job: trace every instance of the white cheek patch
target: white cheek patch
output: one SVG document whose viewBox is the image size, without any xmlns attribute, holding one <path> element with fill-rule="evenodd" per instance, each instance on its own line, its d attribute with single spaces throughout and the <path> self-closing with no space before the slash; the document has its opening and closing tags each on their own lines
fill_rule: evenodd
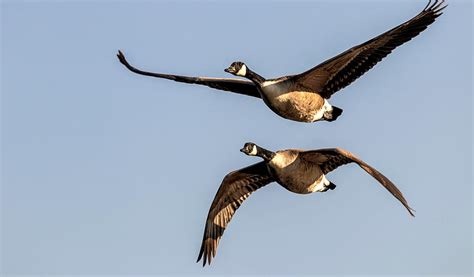
<svg viewBox="0 0 474 277">
<path fill-rule="evenodd" d="M 236 75 L 244 77 L 245 76 L 247 72 L 247 68 L 245 64 L 239 69 L 239 70 L 236 74 Z"/>
<path fill-rule="evenodd" d="M 255 145 L 252 147 L 252 151 L 248 154 L 255 156 L 257 153 L 257 149 Z"/>
</svg>

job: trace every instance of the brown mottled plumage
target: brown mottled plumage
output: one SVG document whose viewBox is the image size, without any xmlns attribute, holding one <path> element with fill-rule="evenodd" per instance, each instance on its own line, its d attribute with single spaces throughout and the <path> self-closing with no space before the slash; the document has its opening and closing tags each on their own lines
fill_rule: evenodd
<svg viewBox="0 0 474 277">
<path fill-rule="evenodd" d="M 202 243 L 197 261 L 203 260 L 203 266 L 211 261 L 216 254 L 218 243 L 231 219 L 244 200 L 252 193 L 258 189 L 272 182 L 276 182 L 290 191 L 300 194 L 305 194 L 315 192 L 322 192 L 335 188 L 335 185 L 328 181 L 325 175 L 340 166 L 349 163 L 356 163 L 380 183 L 396 198 L 403 204 L 410 214 L 414 216 L 413 211 L 400 191 L 389 179 L 372 167 L 364 162 L 348 151 L 338 148 L 303 151 L 305 150 L 292 149 L 273 152 L 260 147 L 252 143 L 246 143 L 241 151 L 248 155 L 263 157 L 263 161 L 242 169 L 232 172 L 225 176 L 211 205 L 206 221 Z"/>
</svg>

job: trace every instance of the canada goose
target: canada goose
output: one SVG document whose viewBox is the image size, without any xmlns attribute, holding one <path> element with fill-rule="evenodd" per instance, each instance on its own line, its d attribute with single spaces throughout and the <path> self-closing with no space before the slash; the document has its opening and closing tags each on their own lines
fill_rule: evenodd
<svg viewBox="0 0 474 277">
<path fill-rule="evenodd" d="M 227 78 L 191 77 L 148 72 L 140 70 L 130 65 L 121 51 L 117 55 L 121 63 L 133 72 L 144 75 L 168 79 L 180 82 L 204 85 L 217 89 L 238 93 L 263 99 L 266 105 L 277 114 L 284 118 L 301 122 L 313 122 L 321 120 L 334 121 L 342 113 L 342 109 L 331 105 L 327 100 L 336 92 L 349 85 L 389 54 L 392 50 L 416 36 L 434 22 L 436 18 L 442 14 L 444 0 L 435 0 L 432 5 L 430 0 L 424 9 L 417 15 L 408 21 L 362 44 L 355 46 L 303 73 L 274 79 L 266 79 L 251 70 L 243 62 L 233 62 L 225 71 L 234 75 L 244 77 L 251 81 Z"/>
<path fill-rule="evenodd" d="M 215 255 L 220 238 L 235 212 L 246 198 L 254 191 L 272 182 L 276 182 L 293 193 L 304 194 L 315 192 L 322 192 L 335 189 L 336 185 L 330 182 L 325 175 L 340 166 L 352 162 L 357 164 L 374 178 L 405 206 L 410 215 L 414 216 L 413 211 L 399 190 L 389 179 L 372 167 L 348 151 L 338 148 L 313 150 L 307 151 L 292 149 L 273 152 L 260 147 L 253 143 L 246 143 L 240 151 L 250 156 L 260 156 L 263 161 L 230 173 L 225 176 L 211 205 L 206 222 L 202 243 L 197 262 L 203 258 L 203 267 L 206 263 L 210 264 L 211 260 Z"/>
</svg>

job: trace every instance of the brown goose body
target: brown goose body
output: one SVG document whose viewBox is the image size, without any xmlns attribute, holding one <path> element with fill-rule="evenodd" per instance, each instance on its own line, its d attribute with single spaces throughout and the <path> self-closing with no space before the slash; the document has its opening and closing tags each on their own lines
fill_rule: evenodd
<svg viewBox="0 0 474 277">
<path fill-rule="evenodd" d="M 295 193 L 302 194 L 306 194 L 318 191 L 323 191 L 327 190 L 326 185 L 330 185 L 329 184 L 322 170 L 318 164 L 307 160 L 299 154 L 302 152 L 299 150 L 291 149 L 289 150 L 277 151 L 274 156 L 267 164 L 272 175 L 275 179 L 275 181 L 288 190 Z"/>
<path fill-rule="evenodd" d="M 261 92 L 262 98 L 267 105 L 271 109 L 277 114 L 284 118 L 300 122 L 312 122 L 317 121 L 323 118 L 325 112 L 330 109 L 326 100 L 321 95 L 303 87 L 299 86 L 290 80 L 269 80 L 271 81 L 266 81 L 258 88 Z"/>
<path fill-rule="evenodd" d="M 307 194 L 313 192 L 321 192 L 334 189 L 335 185 L 327 180 L 325 175 L 343 164 L 355 163 L 374 178 L 392 194 L 407 210 L 414 217 L 413 211 L 400 191 L 387 177 L 348 151 L 338 148 L 312 150 L 308 151 L 292 149 L 273 152 L 260 147 L 252 143 L 246 143 L 241 151 L 250 156 L 259 156 L 265 160 L 232 172 L 225 176 L 216 194 L 209 210 L 205 226 L 201 247 L 199 252 L 198 261 L 203 260 L 203 265 L 209 264 L 216 254 L 218 243 L 236 211 L 245 200 L 254 192 L 272 182 L 276 182 L 291 192 L 302 194 Z"/>
</svg>

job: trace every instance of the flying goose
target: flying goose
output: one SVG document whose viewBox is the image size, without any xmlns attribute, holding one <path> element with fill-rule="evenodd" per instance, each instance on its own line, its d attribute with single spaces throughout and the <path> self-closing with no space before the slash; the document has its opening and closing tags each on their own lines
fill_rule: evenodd
<svg viewBox="0 0 474 277">
<path fill-rule="evenodd" d="M 243 62 L 233 62 L 225 71 L 234 75 L 244 77 L 251 81 L 229 78 L 191 77 L 149 72 L 140 70 L 130 65 L 121 50 L 117 55 L 121 63 L 131 71 L 143 75 L 173 80 L 179 82 L 204 85 L 216 89 L 233 92 L 262 99 L 269 108 L 281 117 L 291 120 L 302 122 L 313 122 L 321 120 L 334 121 L 342 113 L 342 109 L 328 103 L 328 99 L 336 92 L 347 86 L 365 73 L 397 47 L 416 36 L 434 22 L 436 18 L 442 14 L 444 0 L 431 2 L 430 0 L 424 9 L 417 15 L 408 21 L 362 44 L 355 46 L 301 74 L 286 76 L 274 79 L 266 79 L 251 70 Z"/>
<path fill-rule="evenodd" d="M 338 167 L 350 163 L 356 163 L 389 191 L 393 196 L 399 200 L 412 216 L 414 211 L 409 206 L 406 200 L 400 191 L 389 179 L 372 167 L 349 152 L 339 148 L 323 149 L 306 151 L 294 149 L 283 150 L 275 152 L 270 151 L 251 143 L 246 143 L 240 151 L 250 156 L 260 156 L 263 161 L 230 173 L 225 176 L 217 192 L 209 210 L 205 226 L 203 238 L 197 262 L 203 259 L 203 267 L 206 263 L 210 264 L 211 260 L 216 254 L 218 243 L 235 212 L 249 195 L 258 189 L 272 182 L 276 182 L 291 192 L 302 194 L 308 194 L 314 192 L 324 192 L 329 189 L 333 190 L 337 186 L 326 178 L 326 174 L 334 170 Z"/>
</svg>

